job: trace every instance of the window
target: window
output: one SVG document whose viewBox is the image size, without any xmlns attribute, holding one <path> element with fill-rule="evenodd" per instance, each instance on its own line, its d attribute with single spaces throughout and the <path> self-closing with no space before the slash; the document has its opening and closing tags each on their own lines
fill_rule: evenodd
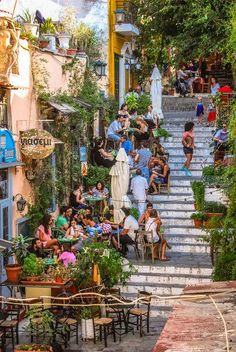
<svg viewBox="0 0 236 352">
<path fill-rule="evenodd" d="M 2 89 L 0 89 L 0 127 L 8 128 L 7 108 L 7 102 L 6 91 Z"/>
<path fill-rule="evenodd" d="M 25 237 L 26 237 L 30 235 L 29 226 L 30 219 L 28 218 L 20 218 L 22 219 L 18 219 L 16 226 L 17 224 L 17 233 L 18 235 L 21 234 Z"/>
<path fill-rule="evenodd" d="M 0 200 L 2 200 L 8 198 L 8 169 L 0 169 Z"/>
<path fill-rule="evenodd" d="M 9 240 L 9 228 L 8 213 L 9 209 L 10 208 L 6 207 L 4 208 L 3 209 L 3 239 L 5 240 Z"/>
</svg>

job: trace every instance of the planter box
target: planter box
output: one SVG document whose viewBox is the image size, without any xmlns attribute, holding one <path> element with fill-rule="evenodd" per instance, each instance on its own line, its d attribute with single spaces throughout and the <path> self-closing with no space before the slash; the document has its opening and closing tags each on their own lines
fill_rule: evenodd
<svg viewBox="0 0 236 352">
<path fill-rule="evenodd" d="M 225 215 L 222 213 L 206 213 L 206 217 L 207 217 L 206 221 L 204 222 L 204 226 L 207 228 L 213 228 L 215 227 L 211 225 L 209 220 L 214 217 L 222 217 Z"/>
<path fill-rule="evenodd" d="M 194 219 L 194 224 L 196 228 L 201 228 L 203 225 L 203 221 L 199 219 Z"/>
</svg>

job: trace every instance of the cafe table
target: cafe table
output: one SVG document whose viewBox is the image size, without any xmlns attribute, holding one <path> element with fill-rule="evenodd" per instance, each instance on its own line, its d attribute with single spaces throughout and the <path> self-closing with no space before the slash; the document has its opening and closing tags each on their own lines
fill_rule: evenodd
<svg viewBox="0 0 236 352">
<path fill-rule="evenodd" d="M 97 214 L 99 214 L 101 213 L 105 202 L 106 202 L 106 198 L 101 196 L 95 195 L 91 195 L 87 193 L 86 192 L 83 196 L 83 197 L 89 204 L 94 205 L 94 209 Z"/>
</svg>

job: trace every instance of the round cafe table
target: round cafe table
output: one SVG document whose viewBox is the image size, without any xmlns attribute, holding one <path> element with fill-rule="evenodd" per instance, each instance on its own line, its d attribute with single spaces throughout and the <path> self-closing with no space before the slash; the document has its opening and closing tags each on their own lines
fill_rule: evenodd
<svg viewBox="0 0 236 352">
<path fill-rule="evenodd" d="M 89 204 L 94 205 L 94 210 L 96 214 L 100 215 L 103 209 L 104 203 L 106 200 L 106 198 L 101 196 L 92 195 L 88 194 L 84 194 L 86 195 L 83 195 L 84 198 Z"/>
</svg>

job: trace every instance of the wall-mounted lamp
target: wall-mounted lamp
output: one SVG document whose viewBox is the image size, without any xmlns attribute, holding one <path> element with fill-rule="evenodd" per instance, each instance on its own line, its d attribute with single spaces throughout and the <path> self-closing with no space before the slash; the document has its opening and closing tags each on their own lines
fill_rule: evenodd
<svg viewBox="0 0 236 352">
<path fill-rule="evenodd" d="M 124 65 L 125 69 L 128 70 L 129 70 L 130 66 L 130 64 L 127 60 Z"/>
<path fill-rule="evenodd" d="M 95 62 L 94 67 L 94 68 L 96 75 L 102 77 L 102 76 L 106 76 L 106 68 L 107 64 L 104 62 L 100 60 L 99 60 Z"/>
<path fill-rule="evenodd" d="M 27 202 L 26 201 L 21 194 L 18 193 L 17 195 L 13 197 L 13 200 L 14 202 L 19 195 L 19 199 L 16 201 L 17 211 L 20 212 L 24 211 L 25 207 Z"/>
<path fill-rule="evenodd" d="M 125 21 L 125 10 L 121 9 L 117 9 L 115 12 L 116 19 L 116 23 L 119 24 L 124 23 Z"/>
</svg>

